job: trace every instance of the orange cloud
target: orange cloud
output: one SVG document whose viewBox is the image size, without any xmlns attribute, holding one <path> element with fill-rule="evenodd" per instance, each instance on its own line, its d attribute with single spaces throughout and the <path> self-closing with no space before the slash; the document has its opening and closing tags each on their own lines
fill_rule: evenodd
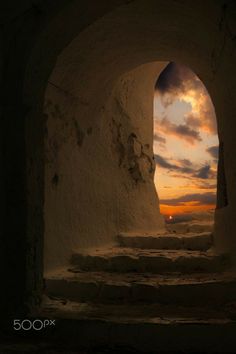
<svg viewBox="0 0 236 354">
<path fill-rule="evenodd" d="M 215 209 L 215 204 L 203 205 L 205 204 L 195 205 L 187 204 L 180 206 L 171 206 L 160 204 L 160 210 L 161 214 L 166 215 L 176 215 L 190 213 L 198 212 L 203 211 L 208 211 L 214 209 Z"/>
<path fill-rule="evenodd" d="M 191 112 L 185 115 L 185 123 L 190 129 L 194 129 L 198 128 L 211 134 L 216 135 L 217 133 L 217 125 L 216 121 L 215 110 L 210 97 L 205 87 L 199 78 L 188 68 L 182 65 L 174 63 L 170 63 L 160 75 L 156 85 L 156 92 L 161 99 L 163 106 L 170 106 L 174 101 L 179 100 L 191 104 Z"/>
<path fill-rule="evenodd" d="M 161 199 L 161 204 L 164 204 L 169 206 L 173 206 L 192 205 L 210 205 L 215 204 L 216 200 L 216 196 L 215 193 L 211 192 L 207 191 L 209 192 L 201 193 L 193 193 L 181 195 L 180 196 L 166 199 Z"/>
<path fill-rule="evenodd" d="M 198 142 L 202 140 L 200 135 L 199 132 L 193 129 L 186 124 L 179 124 L 171 123 L 169 119 L 165 117 L 160 121 L 156 122 L 157 127 L 155 127 L 155 131 L 159 131 L 164 134 L 171 135 L 179 139 L 184 140 L 193 145 L 194 144 L 198 141 Z"/>
</svg>

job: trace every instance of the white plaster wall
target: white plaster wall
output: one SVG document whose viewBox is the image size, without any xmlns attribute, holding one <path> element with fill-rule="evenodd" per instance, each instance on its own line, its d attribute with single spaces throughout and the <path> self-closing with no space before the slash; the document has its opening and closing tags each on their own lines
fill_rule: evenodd
<svg viewBox="0 0 236 354">
<path fill-rule="evenodd" d="M 159 209 L 159 202 L 154 183 L 155 163 L 153 153 L 153 107 L 154 87 L 156 80 L 160 73 L 167 64 L 163 62 L 157 62 L 143 65 L 122 76 L 118 81 L 111 97 L 106 107 L 106 121 L 112 128 L 112 140 L 111 160 L 115 155 L 120 168 L 120 177 L 117 181 L 117 186 L 119 193 L 118 227 L 119 231 L 132 231 L 157 232 L 163 231 L 163 218 L 160 214 Z"/>
<path fill-rule="evenodd" d="M 150 63 L 137 68 L 122 76 L 112 84 L 108 84 L 105 91 L 110 90 L 109 95 L 103 96 L 103 85 L 96 78 L 96 67 L 93 76 L 89 70 L 86 86 L 83 81 L 78 83 L 76 96 L 69 94 L 63 88 L 53 84 L 53 75 L 50 79 L 45 98 L 45 111 L 47 122 L 46 146 L 45 205 L 45 270 L 64 264 L 68 260 L 73 249 L 99 246 L 114 243 L 116 235 L 121 231 L 129 231 L 160 232 L 164 231 L 164 223 L 159 211 L 159 203 L 153 180 L 155 168 L 153 153 L 153 106 L 154 86 L 156 79 L 167 63 Z M 86 96 L 86 90 L 91 87 L 102 85 L 97 95 Z"/>
</svg>

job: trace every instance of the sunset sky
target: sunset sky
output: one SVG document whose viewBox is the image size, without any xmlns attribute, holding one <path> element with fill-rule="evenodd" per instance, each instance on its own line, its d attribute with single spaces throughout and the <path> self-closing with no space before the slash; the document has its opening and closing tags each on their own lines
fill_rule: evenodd
<svg viewBox="0 0 236 354">
<path fill-rule="evenodd" d="M 211 210 L 215 208 L 216 193 L 216 181 L 218 150 L 218 140 L 215 113 L 211 100 L 207 91 L 200 79 L 187 67 L 172 62 L 171 61 L 158 78 L 155 89 L 154 104 L 154 152 L 156 163 L 155 183 L 158 193 L 161 205 L 161 212 L 167 217 L 171 215 L 180 217 L 191 213 Z"/>
</svg>

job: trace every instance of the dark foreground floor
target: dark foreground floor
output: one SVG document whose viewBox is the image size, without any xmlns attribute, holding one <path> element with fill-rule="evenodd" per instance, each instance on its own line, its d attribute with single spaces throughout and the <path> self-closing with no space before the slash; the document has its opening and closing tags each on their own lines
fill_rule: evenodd
<svg viewBox="0 0 236 354">
<path fill-rule="evenodd" d="M 18 341 L 8 339 L 7 341 L 1 342 L 0 347 L 0 354 L 15 354 L 19 353 L 24 354 L 22 353 L 29 354 L 63 354 L 140 354 L 144 352 L 138 352 L 132 349 L 122 347 L 118 348 L 99 348 L 95 350 L 91 350 L 85 349 L 74 350 L 63 348 L 54 344 L 46 343 L 47 342 L 36 343 L 32 340 L 33 341 L 16 340 Z M 179 351 L 177 352 L 148 352 L 148 354 L 189 354 L 185 352 Z M 220 354 L 211 352 L 211 353 L 203 351 L 199 352 L 191 352 L 191 354 Z M 224 354 L 228 354 L 225 351 Z"/>
</svg>

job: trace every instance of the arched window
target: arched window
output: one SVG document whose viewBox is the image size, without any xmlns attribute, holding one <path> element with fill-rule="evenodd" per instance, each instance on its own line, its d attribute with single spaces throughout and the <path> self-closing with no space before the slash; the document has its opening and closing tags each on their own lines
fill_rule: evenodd
<svg viewBox="0 0 236 354">
<path fill-rule="evenodd" d="M 213 224 L 214 211 L 216 203 L 216 191 L 218 152 L 219 145 L 216 122 L 215 111 L 210 97 L 204 85 L 192 70 L 179 63 L 170 62 L 161 73 L 155 85 L 154 106 L 154 152 L 156 163 L 155 184 L 159 195 L 161 212 L 165 217 L 167 224 L 171 224 L 170 228 L 188 231 L 200 231 L 211 228 Z"/>
</svg>

